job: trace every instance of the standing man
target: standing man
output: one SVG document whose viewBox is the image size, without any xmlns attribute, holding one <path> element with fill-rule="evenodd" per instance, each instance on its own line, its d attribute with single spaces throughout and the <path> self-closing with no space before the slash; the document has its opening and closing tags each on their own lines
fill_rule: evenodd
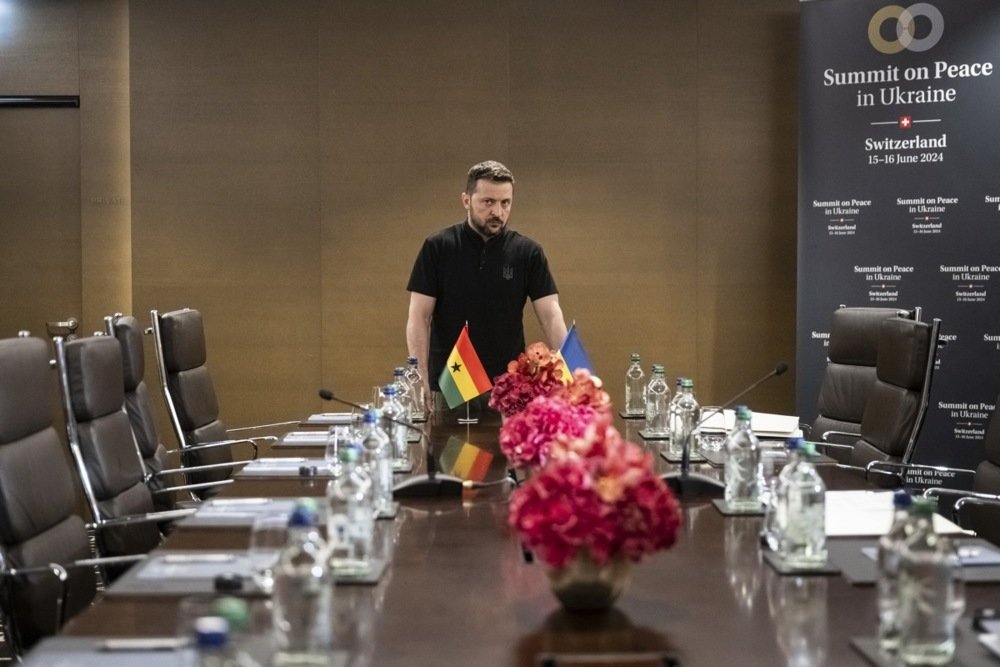
<svg viewBox="0 0 1000 667">
<path fill-rule="evenodd" d="M 407 287 L 410 297 L 406 334 L 409 355 L 416 357 L 425 380 L 435 397 L 435 409 L 445 404 L 438 392 L 438 378 L 464 324 L 468 321 L 470 339 L 491 380 L 506 371 L 507 364 L 525 350 L 522 314 L 526 300 L 530 300 L 549 346 L 557 350 L 567 333 L 555 283 L 541 245 L 507 227 L 512 205 L 514 180 L 510 170 L 496 161 L 487 161 L 474 165 L 469 171 L 465 190 L 461 195 L 461 202 L 467 213 L 464 221 L 441 230 L 426 239 L 414 264 Z M 484 406 L 489 398 L 486 394 L 479 403 Z"/>
</svg>

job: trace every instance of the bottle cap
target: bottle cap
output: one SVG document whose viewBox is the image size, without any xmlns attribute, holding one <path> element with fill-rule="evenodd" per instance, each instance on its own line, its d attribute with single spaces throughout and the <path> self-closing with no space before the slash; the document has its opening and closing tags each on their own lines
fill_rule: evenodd
<svg viewBox="0 0 1000 667">
<path fill-rule="evenodd" d="M 919 496 L 912 499 L 911 511 L 918 516 L 930 518 L 937 510 L 937 499 L 921 496 Z"/>
<path fill-rule="evenodd" d="M 893 496 L 893 504 L 894 508 L 899 509 L 907 508 L 911 507 L 913 503 L 913 499 L 907 490 L 896 490 Z"/>
<path fill-rule="evenodd" d="M 363 421 L 366 424 L 373 424 L 377 422 L 378 417 L 376 411 L 372 409 L 368 409 L 364 414 Z"/>
<path fill-rule="evenodd" d="M 785 444 L 788 451 L 797 451 L 801 449 L 805 441 L 802 437 L 795 436 L 797 437 L 791 437 L 787 439 Z"/>
<path fill-rule="evenodd" d="M 356 463 L 359 457 L 359 453 L 356 447 L 352 445 L 348 445 L 340 448 L 339 451 L 339 460 L 343 463 Z"/>
<path fill-rule="evenodd" d="M 213 606 L 213 612 L 226 621 L 230 629 L 238 631 L 244 630 L 248 627 L 249 611 L 247 600 L 231 596 L 224 596 L 215 600 Z"/>
<path fill-rule="evenodd" d="M 638 362 L 640 361 L 640 357 L 639 353 L 631 353 L 630 358 L 632 362 Z"/>
<path fill-rule="evenodd" d="M 682 378 L 681 384 L 682 388 L 693 388 L 693 380 L 690 378 Z"/>
<path fill-rule="evenodd" d="M 308 527 L 318 525 L 318 506 L 315 499 L 306 497 L 298 499 L 289 517 L 288 527 Z M 341 452 L 352 448 L 348 447 L 343 447 Z"/>
<path fill-rule="evenodd" d="M 408 356 L 407 361 L 408 365 L 416 365 L 418 362 L 417 358 L 413 356 Z"/>
<path fill-rule="evenodd" d="M 396 367 L 393 372 L 394 377 L 399 377 L 404 375 L 405 373 L 405 368 L 403 367 Z"/>
<path fill-rule="evenodd" d="M 390 384 L 383 387 L 382 394 L 388 396 L 392 396 L 396 394 L 396 387 Z"/>
<path fill-rule="evenodd" d="M 752 418 L 752 411 L 745 405 L 738 405 L 735 407 L 736 419 L 743 421 L 750 421 Z"/>
<path fill-rule="evenodd" d="M 222 648 L 228 643 L 229 627 L 227 622 L 224 618 L 217 616 L 205 616 L 195 619 L 194 624 L 195 641 L 198 648 Z"/>
</svg>

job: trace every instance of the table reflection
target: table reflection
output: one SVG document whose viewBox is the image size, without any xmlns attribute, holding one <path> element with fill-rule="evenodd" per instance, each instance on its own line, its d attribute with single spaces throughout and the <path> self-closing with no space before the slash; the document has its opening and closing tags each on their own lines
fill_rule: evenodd
<svg viewBox="0 0 1000 667">
<path fill-rule="evenodd" d="M 752 615 L 754 604 L 761 587 L 763 577 L 762 558 L 759 546 L 760 520 L 755 518 L 735 517 L 725 521 L 724 544 L 724 552 L 727 576 L 730 587 L 738 604 L 748 615 Z"/>
<path fill-rule="evenodd" d="M 808 576 L 804 577 L 782 576 L 773 571 L 767 571 L 767 594 L 770 613 L 774 621 L 776 639 L 789 667 L 814 667 L 826 664 L 828 641 L 827 632 L 828 616 L 827 612 L 828 578 L 824 576 Z"/>
</svg>

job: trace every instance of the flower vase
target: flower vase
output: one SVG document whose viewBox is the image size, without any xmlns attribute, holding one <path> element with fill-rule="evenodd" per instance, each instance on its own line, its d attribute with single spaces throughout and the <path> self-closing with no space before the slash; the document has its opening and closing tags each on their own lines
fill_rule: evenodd
<svg viewBox="0 0 1000 667">
<path fill-rule="evenodd" d="M 630 562 L 622 558 L 614 558 L 604 565 L 596 564 L 587 552 L 583 552 L 563 568 L 555 568 L 548 571 L 551 589 L 565 610 L 573 612 L 600 612 L 611 608 L 626 586 L 630 572 Z"/>
</svg>

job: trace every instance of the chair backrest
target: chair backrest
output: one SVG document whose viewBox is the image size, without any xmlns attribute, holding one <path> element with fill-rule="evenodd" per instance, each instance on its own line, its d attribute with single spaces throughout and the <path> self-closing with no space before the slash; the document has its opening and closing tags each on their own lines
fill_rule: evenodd
<svg viewBox="0 0 1000 667">
<path fill-rule="evenodd" d="M 882 322 L 879 335 L 876 380 L 870 392 L 861 423 L 861 438 L 854 444 L 850 464 L 863 467 L 873 460 L 909 463 L 927 411 L 941 320 L 935 319 L 930 323 L 895 317 Z"/>
<path fill-rule="evenodd" d="M 1000 396 L 998 396 L 984 437 L 984 460 L 976 467 L 972 490 L 978 493 L 1000 495 Z M 1000 546 L 1000 507 L 971 505 L 968 509 L 971 527 L 981 536 Z"/>
<path fill-rule="evenodd" d="M 219 407 L 211 375 L 206 364 L 207 354 L 201 313 L 193 309 L 183 309 L 160 314 L 157 310 L 151 311 L 151 315 L 157 361 L 164 397 L 177 440 L 182 448 L 201 443 L 222 441 L 227 438 L 226 426 L 219 418 Z M 183 456 L 185 465 L 199 465 L 233 462 L 229 447 L 218 447 L 194 452 L 185 452 Z M 189 479 L 195 483 L 225 480 L 231 473 L 231 469 L 217 469 L 192 474 Z"/>
<path fill-rule="evenodd" d="M 108 336 L 96 336 L 66 341 L 56 338 L 56 350 L 71 454 L 76 462 L 85 496 L 97 525 L 114 518 L 146 514 L 155 510 L 125 406 L 121 347 L 116 339 Z M 99 550 L 102 556 L 117 556 L 147 552 L 159 544 L 161 536 L 154 523 L 137 523 L 97 530 L 96 537 Z"/>
<path fill-rule="evenodd" d="M 75 513 L 76 489 L 70 464 L 53 422 L 55 376 L 50 365 L 51 352 L 47 342 L 38 338 L 0 339 L 0 544 L 1 572 L 13 567 L 30 567 L 88 558 L 92 555 L 84 521 Z M 67 617 L 86 607 L 95 596 L 96 576 L 92 568 L 74 568 L 68 571 L 66 609 L 59 610 L 60 585 L 52 575 L 43 574 L 4 579 L 3 615 L 11 630 L 15 644 L 27 648 L 40 638 L 57 631 L 61 612 Z"/>
<path fill-rule="evenodd" d="M 148 387 L 144 380 L 145 366 L 145 353 L 143 341 L 143 329 L 134 316 L 117 314 L 105 318 L 107 332 L 118 340 L 122 351 L 125 406 L 147 476 L 147 484 L 153 491 L 165 489 L 166 485 L 161 479 L 152 475 L 169 468 L 169 455 L 161 441 Z M 153 495 L 155 507 L 159 510 L 175 509 L 175 499 L 172 493 L 164 492 Z"/>
<path fill-rule="evenodd" d="M 879 332 L 882 322 L 891 317 L 911 315 L 907 311 L 890 308 L 856 307 L 841 307 L 834 311 L 831 323 L 827 360 L 818 400 L 818 414 L 811 427 L 810 438 L 823 441 L 823 433 L 837 431 L 858 434 L 870 391 L 875 382 Z M 831 435 L 828 441 L 843 444 L 853 444 L 857 438 Z M 838 450 L 831 449 L 829 453 L 836 457 Z"/>
</svg>

